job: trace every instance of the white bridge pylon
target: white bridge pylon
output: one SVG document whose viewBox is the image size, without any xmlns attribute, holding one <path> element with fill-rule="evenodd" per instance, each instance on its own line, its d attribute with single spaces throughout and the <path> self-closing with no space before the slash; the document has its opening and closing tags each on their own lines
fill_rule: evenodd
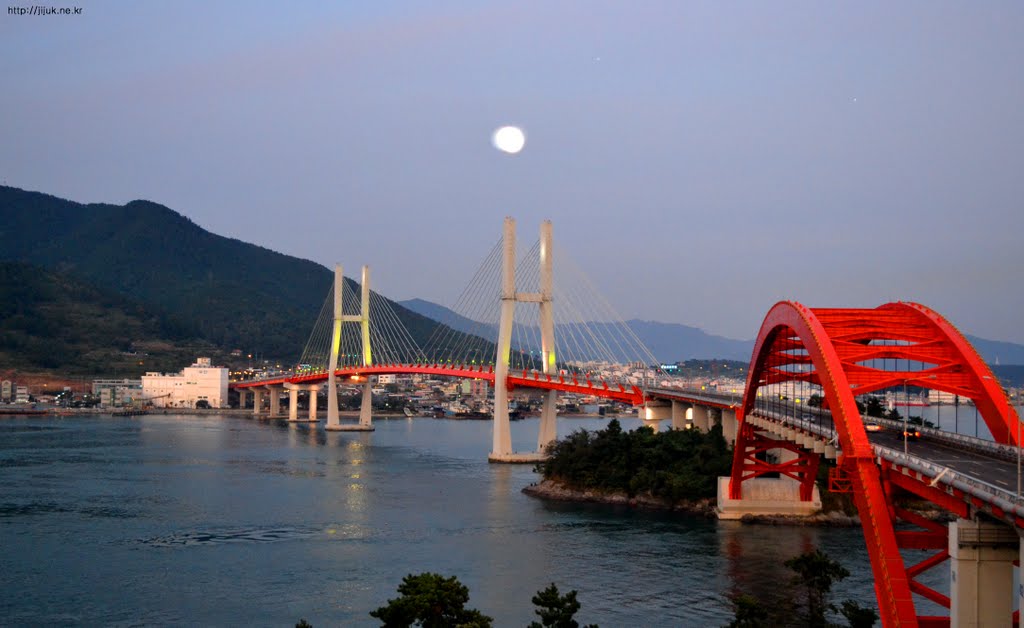
<svg viewBox="0 0 1024 628">
<path fill-rule="evenodd" d="M 541 340 L 542 373 L 547 375 L 555 371 L 557 358 L 554 348 L 554 320 L 552 308 L 553 279 L 552 256 L 552 224 L 550 220 L 542 222 L 540 229 L 539 258 L 539 293 L 516 292 L 516 246 L 515 219 L 506 216 L 504 223 L 502 248 L 502 284 L 500 314 L 496 347 L 493 418 L 492 432 L 493 442 L 489 460 L 493 462 L 532 462 L 543 458 L 545 449 L 556 437 L 556 412 L 557 390 L 545 391 L 539 430 L 537 451 L 530 453 L 512 453 L 507 381 L 511 357 L 511 341 L 516 303 L 538 303 Z"/>
<path fill-rule="evenodd" d="M 372 365 L 372 356 L 370 342 L 370 303 L 369 266 L 362 266 L 360 314 L 354 315 L 343 315 L 344 278 L 342 264 L 336 264 L 334 282 L 333 319 L 328 377 L 328 411 L 325 429 L 333 431 L 373 431 L 372 420 L 372 384 L 368 376 L 363 385 L 359 419 L 357 424 L 340 424 L 336 375 L 342 336 L 342 327 L 345 322 L 359 323 L 361 328 L 362 366 L 367 367 Z"/>
</svg>

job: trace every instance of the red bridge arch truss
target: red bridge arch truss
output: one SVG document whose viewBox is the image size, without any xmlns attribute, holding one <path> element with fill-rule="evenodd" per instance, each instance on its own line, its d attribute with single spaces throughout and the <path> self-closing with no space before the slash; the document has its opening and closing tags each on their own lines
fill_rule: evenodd
<svg viewBox="0 0 1024 628">
<path fill-rule="evenodd" d="M 948 559 L 946 527 L 894 506 L 890 498 L 894 486 L 910 491 L 962 517 L 969 516 L 970 503 L 921 482 L 914 482 L 888 462 L 879 467 L 856 405 L 855 396 L 906 384 L 948 392 L 972 399 L 997 443 L 1016 443 L 1017 416 L 994 375 L 963 336 L 939 314 L 916 303 L 889 303 L 873 309 L 810 309 L 796 302 L 779 302 L 767 313 L 756 341 L 742 405 L 736 415 L 739 422 L 729 496 L 740 499 L 743 481 L 773 471 L 801 481 L 801 500 L 811 499 L 819 455 L 760 435 L 743 418 L 754 410 L 759 387 L 787 381 L 803 381 L 822 386 L 825 405 L 830 409 L 843 455 L 838 462 L 838 477 L 853 493 L 870 557 L 881 618 L 884 626 L 949 626 L 949 617 L 924 617 L 916 614 L 912 592 L 948 608 L 950 598 L 914 580 L 916 576 Z M 794 451 L 799 458 L 774 465 L 757 459 L 758 452 L 781 447 Z M 906 566 L 899 549 L 935 550 L 929 558 L 915 565 Z M 919 370 L 890 371 L 872 367 L 889 359 L 922 365 Z M 898 532 L 893 525 L 898 518 L 922 529 Z"/>
</svg>

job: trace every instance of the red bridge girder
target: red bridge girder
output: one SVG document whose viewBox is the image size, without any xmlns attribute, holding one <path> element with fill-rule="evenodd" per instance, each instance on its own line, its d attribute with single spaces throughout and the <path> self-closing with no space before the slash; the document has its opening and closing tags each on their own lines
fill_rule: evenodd
<svg viewBox="0 0 1024 628">
<path fill-rule="evenodd" d="M 915 385 L 956 394 L 971 399 L 997 442 L 1016 444 L 1017 416 L 991 371 L 958 330 L 933 310 L 914 303 L 889 303 L 873 309 L 810 309 L 796 302 L 778 302 L 765 317 L 755 345 L 742 404 L 736 413 L 739 423 L 730 488 L 733 499 L 742 495 L 742 482 L 769 470 L 754 455 L 766 445 L 744 419 L 754 409 L 759 387 L 786 381 L 805 381 L 822 386 L 826 405 L 831 411 L 843 455 L 839 462 L 842 479 L 850 486 L 859 513 L 875 579 L 875 589 L 883 626 L 920 626 L 948 624 L 948 618 L 917 616 L 913 599 L 914 592 L 948 607 L 948 598 L 914 580 L 918 574 L 946 560 L 942 531 L 912 514 L 892 507 L 888 489 L 892 484 L 911 491 L 960 515 L 964 504 L 939 491 L 932 492 L 909 484 L 903 477 L 878 468 L 854 396 L 901 385 Z M 873 367 L 872 360 L 893 359 L 925 363 L 919 371 L 890 371 Z M 922 563 L 906 567 L 899 547 L 940 550 Z M 898 518 L 923 528 L 921 532 L 895 532 L 894 521 Z M 811 468 L 794 468 L 792 476 L 804 482 Z M 803 366 L 797 373 L 786 368 L 794 364 Z M 801 499 L 810 499 L 809 491 L 801 491 Z"/>
<path fill-rule="evenodd" d="M 568 375 L 547 375 L 526 371 L 514 371 L 509 374 L 506 384 L 510 390 L 516 388 L 532 388 L 546 390 L 555 390 L 599 397 L 641 406 L 644 398 L 643 392 L 636 386 L 625 387 L 608 384 L 600 380 Z M 384 374 L 419 374 L 484 380 L 494 385 L 495 377 L 492 367 L 479 365 L 450 365 L 438 363 L 434 364 L 385 364 L 344 367 L 335 371 L 337 377 L 345 378 Z M 270 385 L 297 384 L 318 384 L 327 381 L 329 376 L 327 370 L 313 373 L 231 383 L 230 388 L 245 389 Z"/>
</svg>

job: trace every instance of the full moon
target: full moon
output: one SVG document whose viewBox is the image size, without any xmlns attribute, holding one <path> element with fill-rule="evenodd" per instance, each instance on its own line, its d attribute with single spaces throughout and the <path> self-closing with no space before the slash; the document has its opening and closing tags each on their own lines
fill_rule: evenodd
<svg viewBox="0 0 1024 628">
<path fill-rule="evenodd" d="M 492 142 L 497 149 L 506 153 L 513 154 L 519 153 L 523 149 L 525 142 L 525 136 L 523 132 L 520 128 L 513 126 L 503 126 L 495 131 L 492 138 Z"/>
</svg>

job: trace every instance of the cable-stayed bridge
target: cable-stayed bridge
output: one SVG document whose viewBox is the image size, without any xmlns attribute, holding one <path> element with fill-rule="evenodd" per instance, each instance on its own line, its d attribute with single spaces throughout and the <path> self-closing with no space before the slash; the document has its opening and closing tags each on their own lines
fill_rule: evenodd
<svg viewBox="0 0 1024 628">
<path fill-rule="evenodd" d="M 807 514 L 821 508 L 816 481 L 822 458 L 836 461 L 828 476 L 831 490 L 851 493 L 860 518 L 872 566 L 880 614 L 885 626 L 1011 626 L 1024 599 L 1024 587 L 1013 590 L 1014 569 L 1021 561 L 1020 531 L 1024 529 L 1024 500 L 1021 496 L 1021 421 L 995 377 L 960 332 L 936 312 L 914 303 L 892 303 L 865 309 L 809 308 L 794 302 L 779 302 L 769 311 L 760 329 L 742 395 L 686 389 L 656 369 L 657 361 L 599 295 L 583 272 L 553 246 L 551 223 L 543 223 L 538 241 L 523 254 L 517 247 L 514 221 L 507 219 L 501 236 L 452 308 L 465 324 L 441 327 L 420 347 L 383 298 L 369 290 L 369 269 L 364 266 L 359 294 L 343 278 L 340 268 L 296 370 L 285 375 L 231 384 L 242 394 L 255 394 L 254 412 L 261 411 L 260 393 L 270 391 L 270 415 L 278 416 L 281 393 L 290 390 L 289 418 L 297 421 L 297 394 L 310 391 L 310 419 L 316 419 L 316 391 L 328 384 L 327 430 L 372 430 L 370 375 L 417 374 L 486 380 L 494 388 L 492 462 L 539 460 L 555 436 L 556 398 L 561 391 L 640 405 L 646 421 L 671 420 L 673 428 L 709 430 L 717 424 L 734 448 L 733 472 L 719 481 L 719 510 L 724 519 L 750 514 Z M 543 397 L 536 452 L 516 453 L 510 449 L 509 390 L 531 388 Z M 937 425 L 910 425 L 907 414 L 928 392 L 952 397 L 951 413 L 972 412 L 976 423 L 983 423 L 992 439 L 970 437 L 944 428 L 940 408 Z M 337 385 L 339 378 L 363 380 L 362 403 L 358 424 L 344 424 L 339 420 Z M 882 394 L 904 409 L 903 421 L 865 418 L 863 408 Z M 904 506 L 906 493 L 943 510 L 954 520 L 948 524 L 928 519 Z M 948 565 L 948 594 L 927 583 L 940 565 Z M 918 611 L 923 605 L 943 613 Z"/>
<path fill-rule="evenodd" d="M 543 223 L 539 239 L 522 253 L 518 251 L 514 220 L 506 219 L 502 235 L 487 255 L 452 308 L 464 323 L 460 328 L 439 325 L 421 348 L 382 296 L 370 290 L 369 268 L 364 266 L 359 294 L 344 279 L 341 267 L 336 267 L 335 280 L 295 371 L 274 378 L 233 383 L 238 392 L 271 390 L 271 415 L 278 415 L 277 397 L 285 389 L 290 390 L 290 418 L 297 419 L 295 398 L 299 391 L 317 389 L 326 381 L 328 387 L 327 430 L 372 430 L 370 375 L 415 374 L 486 380 L 493 388 L 494 437 L 491 460 L 522 463 L 539 459 L 556 434 L 556 401 L 558 392 L 579 394 L 642 406 L 645 389 L 658 378 L 654 357 L 590 284 L 584 273 L 553 246 L 551 222 Z M 508 390 L 519 388 L 535 389 L 544 395 L 537 451 L 517 454 L 511 450 Z M 359 423 L 343 425 L 338 414 L 337 385 L 340 378 L 364 380 Z M 310 418 L 316 419 L 315 395 L 311 395 Z M 557 278 L 553 271 L 557 257 L 560 271 Z"/>
</svg>

